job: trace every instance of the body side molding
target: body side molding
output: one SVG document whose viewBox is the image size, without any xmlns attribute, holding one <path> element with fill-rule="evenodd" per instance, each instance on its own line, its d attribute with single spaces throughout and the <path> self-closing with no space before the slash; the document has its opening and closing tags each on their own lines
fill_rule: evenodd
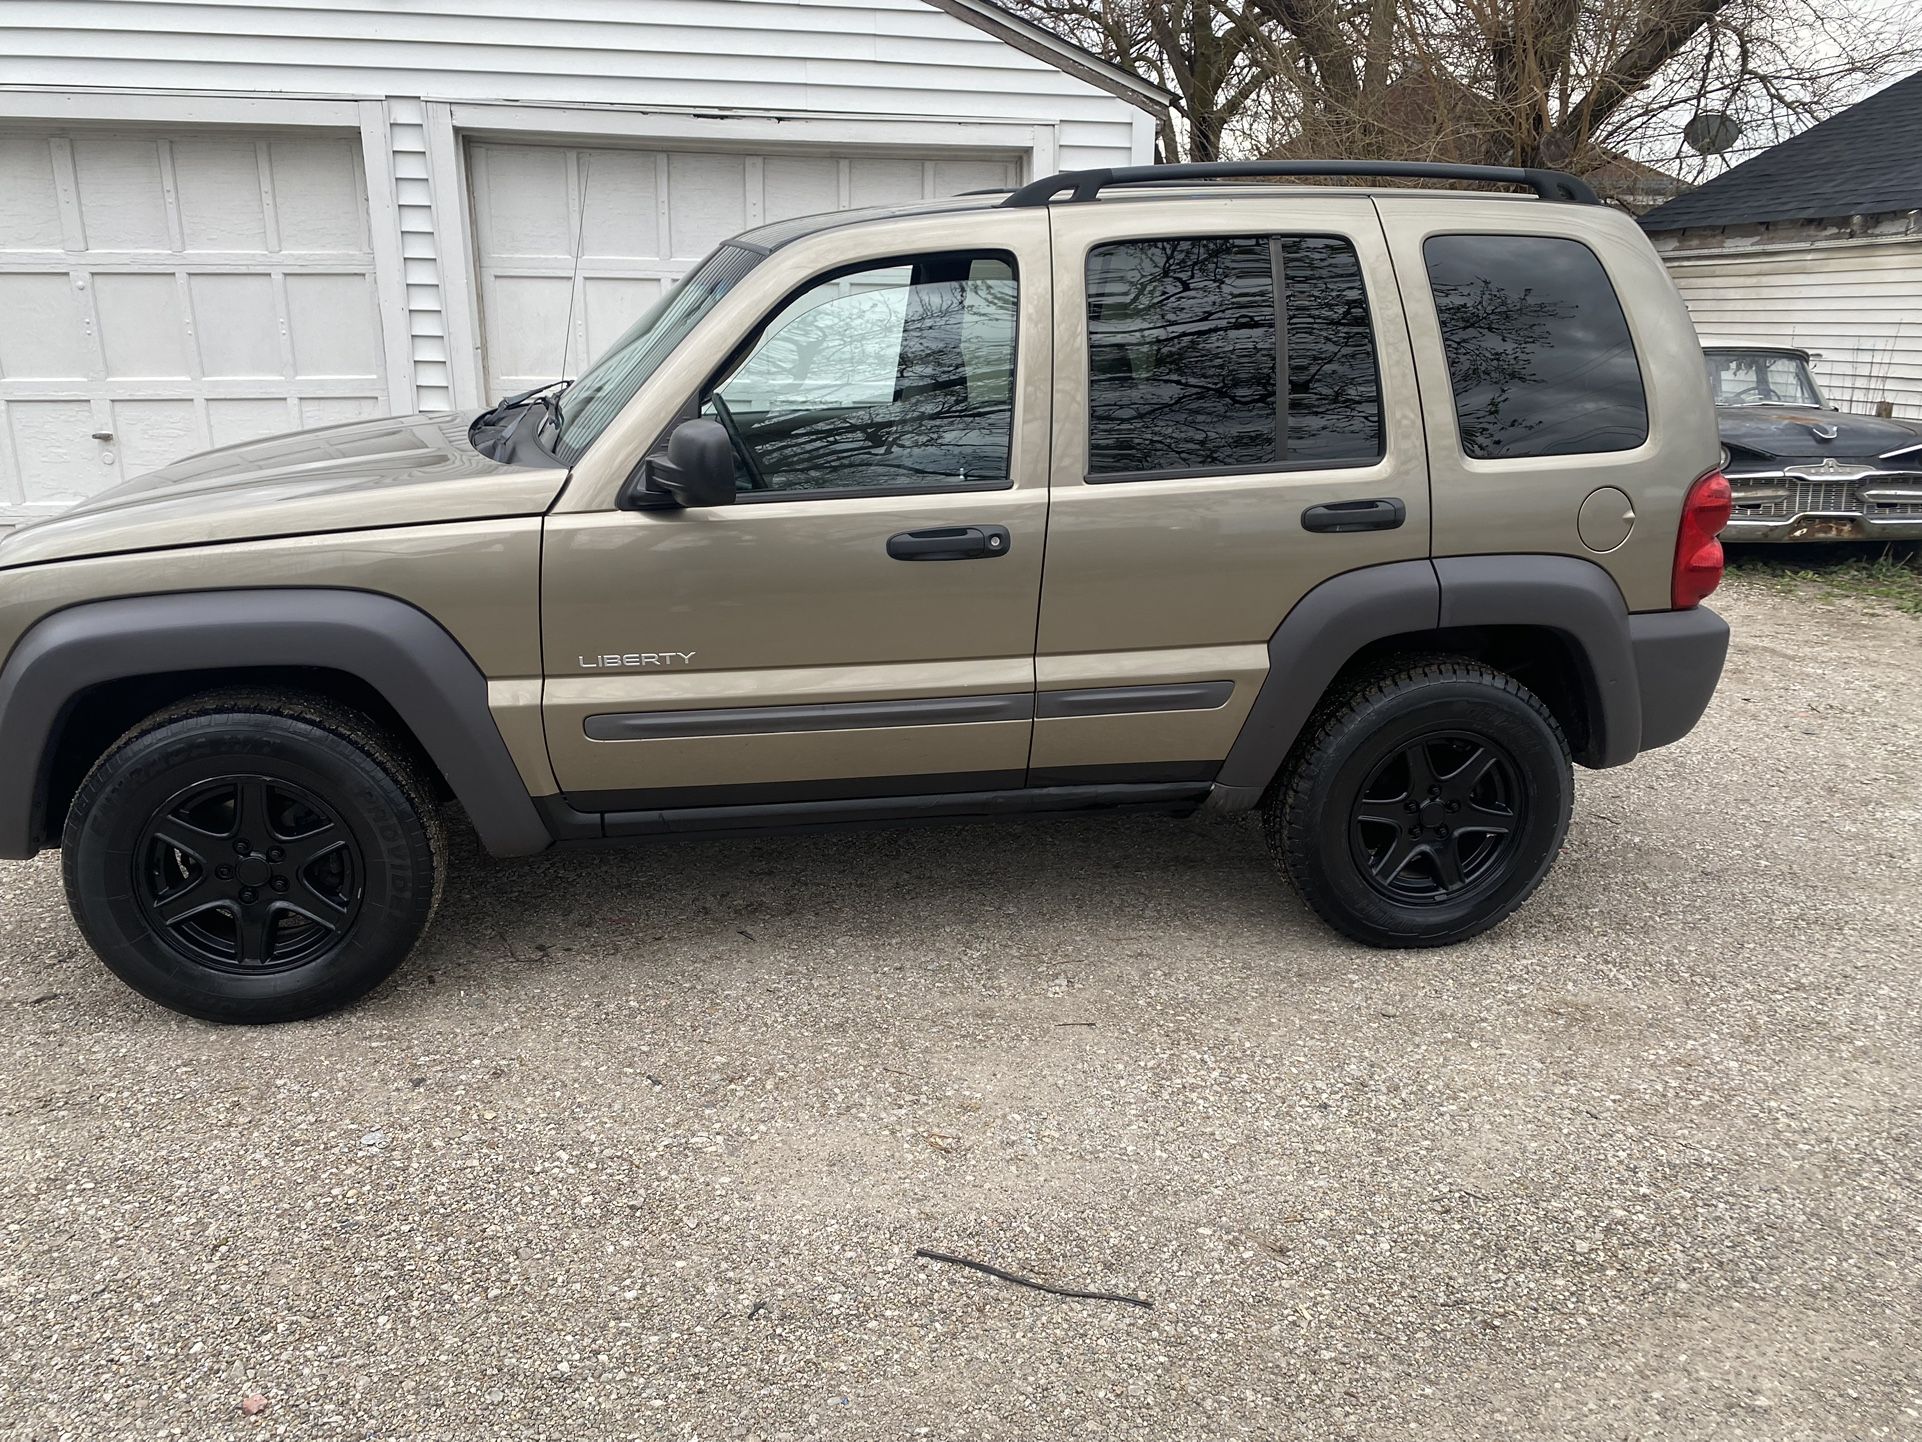
<svg viewBox="0 0 1922 1442">
<path fill-rule="evenodd" d="M 48 781 L 49 747 L 81 693 L 103 683 L 159 674 L 253 667 L 312 667 L 347 672 L 378 690 L 407 725 L 463 805 L 487 848 L 496 855 L 533 854 L 552 841 L 488 709 L 487 680 L 459 643 L 424 612 L 395 598 L 364 591 L 325 588 L 232 590 L 202 591 L 87 602 L 46 616 L 20 639 L 0 674 L 0 808 L 0 856 L 25 859 L 39 850 Z"/>
</svg>

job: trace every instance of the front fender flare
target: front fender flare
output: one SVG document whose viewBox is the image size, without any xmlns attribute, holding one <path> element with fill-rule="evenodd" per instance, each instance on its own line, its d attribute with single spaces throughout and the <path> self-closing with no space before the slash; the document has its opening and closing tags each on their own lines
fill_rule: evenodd
<svg viewBox="0 0 1922 1442">
<path fill-rule="evenodd" d="M 43 618 L 22 637 L 0 672 L 0 855 L 22 860 L 39 850 L 39 824 L 46 802 L 52 742 L 77 699 L 89 688 L 109 682 L 163 674 L 254 667 L 314 667 L 353 674 L 386 699 L 442 774 L 490 852 L 500 856 L 534 854 L 552 842 L 489 710 L 486 678 L 458 642 L 423 611 L 395 598 L 362 591 L 292 588 L 206 591 L 81 603 Z"/>
</svg>

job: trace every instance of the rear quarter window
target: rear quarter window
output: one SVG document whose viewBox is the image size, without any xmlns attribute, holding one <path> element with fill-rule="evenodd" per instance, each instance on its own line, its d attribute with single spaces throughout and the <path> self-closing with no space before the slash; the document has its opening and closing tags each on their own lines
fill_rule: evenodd
<svg viewBox="0 0 1922 1442">
<path fill-rule="evenodd" d="M 1620 451 L 1638 447 L 1648 439 L 1648 415 L 1642 376 L 1622 306 L 1598 257 L 1582 242 L 1546 236 L 1432 235 L 1423 248 L 1449 370 L 1463 452 L 1477 459 L 1527 458 Z"/>
</svg>

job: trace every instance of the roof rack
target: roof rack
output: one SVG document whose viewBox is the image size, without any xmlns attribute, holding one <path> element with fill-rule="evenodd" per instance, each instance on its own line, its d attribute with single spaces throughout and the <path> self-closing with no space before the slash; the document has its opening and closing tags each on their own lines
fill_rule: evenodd
<svg viewBox="0 0 1922 1442">
<path fill-rule="evenodd" d="M 1073 202 L 1093 201 L 1103 188 L 1243 178 L 1286 178 L 1316 176 L 1384 177 L 1471 181 L 1529 187 L 1542 200 L 1599 205 L 1599 197 L 1585 181 L 1559 171 L 1537 168 L 1404 161 L 1264 160 L 1135 166 L 1063 172 L 1036 180 L 1013 191 L 1002 204 L 1009 207 L 1043 206 L 1066 191 Z"/>
</svg>

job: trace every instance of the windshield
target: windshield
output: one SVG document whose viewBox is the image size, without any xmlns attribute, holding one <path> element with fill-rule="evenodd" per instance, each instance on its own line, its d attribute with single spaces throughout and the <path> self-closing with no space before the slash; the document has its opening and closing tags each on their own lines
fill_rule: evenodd
<svg viewBox="0 0 1922 1442">
<path fill-rule="evenodd" d="M 1719 350 L 1704 352 L 1715 405 L 1719 406 L 1784 405 L 1819 408 L 1825 405 L 1801 354 L 1776 351 Z"/>
<path fill-rule="evenodd" d="M 701 319 L 762 257 L 762 252 L 724 243 L 664 294 L 620 339 L 568 388 L 564 398 L 564 420 L 555 441 L 555 455 L 563 464 L 573 465 Z"/>
</svg>

